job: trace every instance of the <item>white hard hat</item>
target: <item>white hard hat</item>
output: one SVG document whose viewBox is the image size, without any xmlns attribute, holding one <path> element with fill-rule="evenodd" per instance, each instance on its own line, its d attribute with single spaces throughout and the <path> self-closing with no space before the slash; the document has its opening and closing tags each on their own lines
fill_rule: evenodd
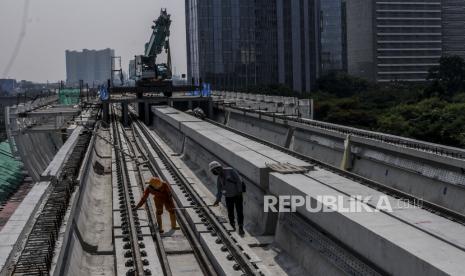
<svg viewBox="0 0 465 276">
<path fill-rule="evenodd" d="M 211 161 L 213 162 L 209 163 L 209 170 L 211 171 L 216 168 L 221 167 L 222 167 L 220 163 L 216 161 Z"/>
</svg>

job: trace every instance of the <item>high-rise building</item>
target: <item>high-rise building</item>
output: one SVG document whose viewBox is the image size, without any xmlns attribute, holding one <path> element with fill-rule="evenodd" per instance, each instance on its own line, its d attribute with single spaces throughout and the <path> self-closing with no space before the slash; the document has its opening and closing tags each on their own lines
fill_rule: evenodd
<svg viewBox="0 0 465 276">
<path fill-rule="evenodd" d="M 401 81 L 416 82 L 425 81 L 430 68 L 437 65 L 440 57 L 444 55 L 457 55 L 465 57 L 465 0 L 434 0 L 412 1 L 382 0 L 367 1 L 363 0 L 352 0 L 347 2 L 347 48 L 348 70 L 350 74 L 381 82 Z"/>
<path fill-rule="evenodd" d="M 8 95 L 12 93 L 14 93 L 13 92 L 17 86 L 17 83 L 15 79 L 0 79 L 0 95 Z"/>
<path fill-rule="evenodd" d="M 420 1 L 388 1 L 384 0 L 375 2 L 375 37 L 377 81 L 381 82 L 392 81 L 421 81 L 426 79 L 429 68 L 438 64 L 438 61 L 442 53 L 442 23 L 441 2 L 436 0 Z"/>
<path fill-rule="evenodd" d="M 135 63 L 135 59 L 133 59 L 129 61 L 128 72 L 128 76 L 129 74 L 128 78 L 134 80 L 136 79 L 136 72 Z"/>
<path fill-rule="evenodd" d="M 374 1 L 370 0 L 347 0 L 345 8 L 345 18 L 346 26 L 345 30 L 346 44 L 346 50 L 347 70 L 348 74 L 358 77 L 373 81 L 375 80 L 374 43 L 374 29 L 374 18 L 373 17 Z"/>
<path fill-rule="evenodd" d="M 216 88 L 238 89 L 266 83 L 277 82 L 275 41 L 276 37 L 274 9 L 274 1 L 259 0 L 255 1 L 244 0 L 226 1 L 192 0 L 186 0 L 186 19 L 188 62 L 188 77 L 197 80 L 201 79 L 209 83 Z"/>
<path fill-rule="evenodd" d="M 306 0 L 298 1 L 276 0 L 278 68 L 279 82 L 284 84 L 296 91 L 309 92 L 315 87 L 317 78 L 332 71 L 347 71 L 346 19 L 346 0 Z"/>
<path fill-rule="evenodd" d="M 66 61 L 67 83 L 69 85 L 77 85 L 81 79 L 82 80 L 90 85 L 94 85 L 105 84 L 111 76 L 112 58 L 115 55 L 114 50 L 108 48 L 103 50 L 90 50 L 84 49 L 82 52 L 66 50 Z"/>
<path fill-rule="evenodd" d="M 442 23 L 443 45 L 443 53 L 447 55 L 457 55 L 461 56 L 465 58 L 465 0 L 442 0 Z"/>
<path fill-rule="evenodd" d="M 320 44 L 320 52 L 321 72 L 324 74 L 333 71 L 346 71 L 347 64 L 346 43 L 346 6 L 345 0 L 319 0 Z"/>
<path fill-rule="evenodd" d="M 188 76 L 211 82 L 214 89 L 237 89 L 262 84 L 282 83 L 296 91 L 311 91 L 315 86 L 317 78 L 332 71 L 345 71 L 352 75 L 374 81 L 384 82 L 395 81 L 424 81 L 431 67 L 437 65 L 440 56 L 455 54 L 465 57 L 465 0 L 426 0 L 418 1 L 376 0 L 302 0 L 298 1 L 278 0 L 257 0 L 253 1 L 237 0 L 220 1 L 202 0 L 186 0 L 188 56 Z"/>
<path fill-rule="evenodd" d="M 188 64 L 188 77 L 210 82 L 215 89 L 238 89 L 263 84 L 272 84 L 281 83 L 296 91 L 308 92 L 312 90 L 320 73 L 347 70 L 347 55 L 345 13 L 345 0 L 303 0 L 299 1 L 277 0 L 230 0 L 226 1 L 186 0 L 186 12 Z"/>
<path fill-rule="evenodd" d="M 315 84 L 320 69 L 319 65 L 319 23 L 318 19 L 319 11 L 319 1 L 313 0 L 295 1 L 277 0 L 276 10 L 277 26 L 278 79 L 280 83 L 284 84 L 296 91 L 304 91 L 309 92 Z"/>
</svg>

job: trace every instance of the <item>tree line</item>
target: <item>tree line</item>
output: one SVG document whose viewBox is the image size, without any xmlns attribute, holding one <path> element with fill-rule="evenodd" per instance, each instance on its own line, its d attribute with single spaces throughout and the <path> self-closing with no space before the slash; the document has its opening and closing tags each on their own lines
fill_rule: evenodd
<svg viewBox="0 0 465 276">
<path fill-rule="evenodd" d="M 465 147 L 465 60 L 458 56 L 444 56 L 439 60 L 439 65 L 431 68 L 428 74 L 428 81 L 424 83 L 393 82 L 384 84 L 371 82 L 340 72 L 332 72 L 318 79 L 316 91 L 311 93 L 298 93 L 282 85 L 275 85 L 252 87 L 246 90 L 251 93 L 266 93 L 275 95 L 309 97 L 315 99 L 315 118 L 319 120 L 407 137 L 458 147 Z"/>
</svg>

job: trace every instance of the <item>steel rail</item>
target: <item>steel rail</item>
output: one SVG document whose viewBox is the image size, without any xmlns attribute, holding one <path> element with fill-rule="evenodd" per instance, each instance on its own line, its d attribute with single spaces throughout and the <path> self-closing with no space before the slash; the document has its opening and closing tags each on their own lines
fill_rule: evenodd
<svg viewBox="0 0 465 276">
<path fill-rule="evenodd" d="M 179 210 L 179 208 L 175 208 L 177 218 L 183 232 L 186 236 L 190 243 L 200 267 L 205 274 L 206 275 L 214 276 L 218 275 L 208 257 L 208 256 L 203 248 L 199 239 L 195 232 L 196 232 L 188 221 L 184 213 Z M 151 157 L 148 152 L 147 145 L 141 142 L 142 145 L 146 145 L 144 158 L 149 161 L 150 169 L 153 174 L 163 178 L 160 173 L 161 169 Z M 132 126 L 133 132 L 135 136 L 136 132 L 143 134 L 139 126 L 134 127 L 134 123 Z M 176 207 L 180 204 L 178 200 L 174 194 L 175 199 L 175 203 Z M 137 142 L 136 143 L 137 146 L 140 147 Z M 136 127 L 139 131 L 135 130 Z"/>
<path fill-rule="evenodd" d="M 243 252 L 229 234 L 213 212 L 209 209 L 207 205 L 189 183 L 189 182 L 179 170 L 167 154 L 158 143 L 150 134 L 146 126 L 141 124 L 138 120 L 136 122 L 154 150 L 167 166 L 167 167 L 173 175 L 182 185 L 196 203 L 199 208 L 195 210 L 203 214 L 205 218 L 207 218 L 210 224 L 207 228 L 217 234 L 227 248 L 238 265 L 234 268 L 242 271 L 247 275 L 263 275 L 263 272 L 259 271 L 258 267 L 255 266 Z"/>
<path fill-rule="evenodd" d="M 134 263 L 134 269 L 135 267 L 134 275 L 144 275 L 145 273 L 143 265 L 140 251 L 140 247 L 138 241 L 138 236 L 133 212 L 138 212 L 132 210 L 132 205 L 131 207 L 129 188 L 130 190 L 130 181 L 127 167 L 125 159 L 125 155 L 119 151 L 115 150 L 116 158 L 116 165 L 118 177 L 118 186 L 123 188 L 124 192 L 124 205 L 128 219 L 128 225 L 132 251 L 132 255 Z M 123 146 L 123 142 L 118 124 L 116 122 L 116 115 L 113 108 L 113 110 L 111 118 L 112 122 L 112 126 L 114 146 L 118 145 L 122 150 Z"/>
<path fill-rule="evenodd" d="M 156 223 L 156 217 L 153 211 L 154 209 L 153 203 L 151 200 L 147 200 L 146 203 L 147 208 L 146 209 L 151 226 L 150 228 L 157 247 L 156 249 L 161 263 L 163 272 L 165 276 L 171 276 L 172 272 L 170 267 L 165 249 L 162 240 L 162 238 L 159 232 L 155 227 Z M 131 142 L 126 132 L 124 132 L 127 141 L 129 141 L 128 145 L 131 149 L 134 156 L 137 156 L 134 149 L 136 149 L 142 154 L 143 154 L 136 140 L 134 133 L 133 127 L 131 124 L 132 134 L 133 132 L 134 146 Z M 143 191 L 143 184 L 144 182 L 141 171 L 140 166 L 136 166 L 138 174 L 137 172 L 140 185 L 139 186 Z"/>
</svg>

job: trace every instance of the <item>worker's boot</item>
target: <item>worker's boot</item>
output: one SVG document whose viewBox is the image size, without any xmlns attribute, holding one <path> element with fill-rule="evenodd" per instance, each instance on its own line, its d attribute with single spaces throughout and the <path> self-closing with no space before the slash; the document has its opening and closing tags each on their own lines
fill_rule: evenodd
<svg viewBox="0 0 465 276">
<path fill-rule="evenodd" d="M 171 228 L 174 230 L 180 229 L 179 228 L 176 223 L 176 216 L 174 212 L 171 212 L 170 214 Z"/>
<path fill-rule="evenodd" d="M 162 215 L 160 214 L 156 214 L 156 220 L 158 225 L 159 233 L 164 233 L 162 222 Z"/>
<path fill-rule="evenodd" d="M 239 225 L 238 229 L 238 233 L 240 236 L 244 236 L 245 234 L 244 229 L 243 231 L 243 226 L 241 225 Z"/>
</svg>

